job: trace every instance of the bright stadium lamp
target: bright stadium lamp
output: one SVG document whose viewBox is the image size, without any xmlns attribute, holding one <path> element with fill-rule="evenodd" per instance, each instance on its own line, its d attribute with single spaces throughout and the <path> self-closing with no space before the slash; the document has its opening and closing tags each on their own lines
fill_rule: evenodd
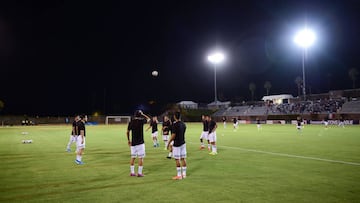
<svg viewBox="0 0 360 203">
<path fill-rule="evenodd" d="M 303 81 L 303 85 L 302 87 L 304 100 L 306 100 L 306 95 L 305 76 L 305 60 L 307 49 L 308 48 L 315 42 L 316 38 L 316 37 L 315 33 L 311 30 L 307 28 L 301 30 L 296 34 L 294 38 L 294 42 L 303 49 L 302 58 L 302 63 Z"/>
<path fill-rule="evenodd" d="M 310 47 L 314 42 L 316 38 L 315 33 L 313 31 L 306 28 L 298 32 L 294 38 L 294 42 L 301 47 L 306 48 Z"/>
<path fill-rule="evenodd" d="M 210 61 L 214 66 L 214 102 L 216 103 L 218 102 L 217 95 L 217 91 L 216 74 L 217 64 L 221 63 L 225 58 L 224 54 L 220 52 L 216 52 L 208 56 L 208 61 Z"/>
</svg>

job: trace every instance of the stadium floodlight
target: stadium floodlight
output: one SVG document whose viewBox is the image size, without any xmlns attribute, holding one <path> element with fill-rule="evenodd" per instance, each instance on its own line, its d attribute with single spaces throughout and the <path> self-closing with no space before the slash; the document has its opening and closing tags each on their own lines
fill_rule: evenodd
<svg viewBox="0 0 360 203">
<path fill-rule="evenodd" d="M 306 85 L 305 78 L 305 60 L 307 49 L 308 48 L 314 43 L 316 39 L 316 35 L 315 34 L 311 29 L 306 28 L 302 30 L 301 30 L 296 34 L 294 38 L 294 42 L 303 49 L 302 58 L 302 65 L 303 79 L 303 83 L 302 87 L 304 100 L 306 100 L 306 88 L 305 83 Z"/>
<path fill-rule="evenodd" d="M 220 52 L 216 52 L 210 55 L 208 55 L 208 61 L 210 61 L 214 66 L 214 102 L 216 103 L 218 102 L 217 97 L 217 89 L 216 74 L 217 64 L 221 63 L 225 58 L 224 54 Z"/>
<path fill-rule="evenodd" d="M 301 30 L 296 34 L 294 38 L 294 42 L 301 47 L 306 48 L 310 47 L 314 42 L 316 38 L 315 33 L 311 30 L 306 28 L 302 30 Z"/>
</svg>

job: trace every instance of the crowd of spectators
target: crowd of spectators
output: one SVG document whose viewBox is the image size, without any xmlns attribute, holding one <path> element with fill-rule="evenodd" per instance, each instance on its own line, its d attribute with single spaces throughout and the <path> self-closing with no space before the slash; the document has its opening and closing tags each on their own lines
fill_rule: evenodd
<svg viewBox="0 0 360 203">
<path fill-rule="evenodd" d="M 338 113 L 341 109 L 342 105 L 346 102 L 342 99 L 325 99 L 327 100 L 305 101 L 293 103 L 273 104 L 268 104 L 267 113 L 270 114 L 293 114 L 314 113 Z"/>
</svg>

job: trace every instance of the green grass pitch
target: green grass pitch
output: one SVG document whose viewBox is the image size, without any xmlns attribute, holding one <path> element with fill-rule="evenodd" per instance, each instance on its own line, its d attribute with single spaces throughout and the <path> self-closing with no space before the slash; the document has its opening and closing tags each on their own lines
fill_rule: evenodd
<svg viewBox="0 0 360 203">
<path fill-rule="evenodd" d="M 86 165 L 76 165 L 74 152 L 68 153 L 64 151 L 68 141 L 71 126 L 50 126 L 4 127 L 0 129 L 0 202 L 160 202 L 318 202 L 360 202 L 360 126 L 347 126 L 343 129 L 333 125 L 328 130 L 321 126 L 305 126 L 301 133 L 297 131 L 294 125 L 263 125 L 261 131 L 257 130 L 256 125 L 240 125 L 236 132 L 229 123 L 226 129 L 220 122 L 217 132 L 218 155 L 212 156 L 206 151 L 199 151 L 199 137 L 203 126 L 199 123 L 188 123 L 186 136 L 188 156 L 187 160 L 188 166 L 187 179 L 177 181 L 170 179 L 176 174 L 175 161 L 166 159 L 167 152 L 162 141 L 160 148 L 153 148 L 149 131 L 145 132 L 146 156 L 144 163 L 145 178 L 129 177 L 130 152 L 125 135 L 126 125 L 94 126 L 87 126 L 86 150 L 83 159 Z M 33 144 L 21 144 L 22 139 L 33 139 Z"/>
</svg>

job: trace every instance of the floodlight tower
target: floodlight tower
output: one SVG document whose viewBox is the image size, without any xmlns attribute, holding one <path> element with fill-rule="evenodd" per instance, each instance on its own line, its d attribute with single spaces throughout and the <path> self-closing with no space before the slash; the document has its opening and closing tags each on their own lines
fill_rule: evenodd
<svg viewBox="0 0 360 203">
<path fill-rule="evenodd" d="M 216 103 L 218 102 L 217 95 L 217 88 L 216 75 L 217 75 L 216 73 L 217 65 L 221 63 L 225 58 L 224 54 L 220 52 L 216 52 L 210 55 L 208 55 L 208 61 L 210 61 L 214 66 L 214 102 Z"/>
<path fill-rule="evenodd" d="M 304 100 L 306 100 L 306 96 L 305 75 L 305 60 L 307 52 L 307 48 L 309 48 L 314 42 L 316 38 L 315 33 L 311 30 L 306 27 L 304 29 L 299 31 L 295 36 L 294 38 L 294 42 L 303 49 L 302 52 L 302 63 L 303 81 L 303 86 L 302 91 L 303 89 L 303 94 Z"/>
</svg>

